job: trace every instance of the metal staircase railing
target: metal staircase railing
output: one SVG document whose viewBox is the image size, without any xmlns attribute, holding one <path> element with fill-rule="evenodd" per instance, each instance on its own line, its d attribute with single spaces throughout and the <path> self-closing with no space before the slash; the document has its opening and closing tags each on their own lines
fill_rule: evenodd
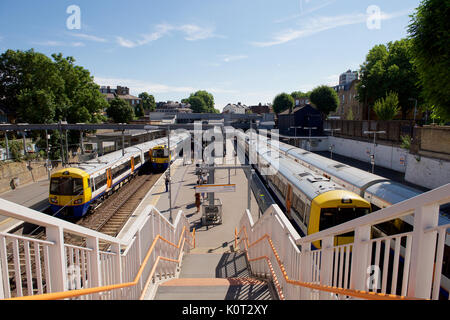
<svg viewBox="0 0 450 320">
<path fill-rule="evenodd" d="M 158 280 L 175 278 L 178 272 L 183 255 L 195 241 L 192 237 L 188 220 L 180 210 L 173 225 L 153 206 L 148 206 L 121 239 L 108 236 L 35 211 L 7 201 L 0 198 L 0 214 L 11 217 L 46 228 L 47 241 L 0 233 L 0 298 L 47 299 L 122 299 L 131 300 L 144 298 L 145 294 L 155 290 Z M 64 242 L 64 233 L 75 234 L 86 239 L 86 247 L 77 247 Z M 109 244 L 108 250 L 102 252 L 99 247 L 100 242 Z M 15 289 L 11 287 L 11 274 L 14 274 Z M 12 246 L 12 257 L 8 255 L 7 248 Z M 21 259 L 19 252 L 21 248 L 26 256 Z M 7 262 L 14 261 L 12 269 Z M 29 247 L 34 248 L 33 255 Z"/>
<path fill-rule="evenodd" d="M 417 299 L 439 299 L 445 243 L 450 225 L 438 226 L 439 206 L 450 202 L 450 184 L 442 187 L 390 207 L 330 229 L 302 238 L 297 233 L 276 204 L 268 209 L 260 220 L 255 224 L 248 210 L 241 219 L 239 232 L 235 231 L 236 248 L 242 242 L 254 275 L 271 277 L 279 291 L 280 296 L 286 299 L 381 299 L 394 300 Z M 379 238 L 372 238 L 372 227 L 384 222 L 391 221 L 414 213 L 414 224 L 412 232 Z M 355 232 L 354 243 L 339 246 L 335 245 L 335 236 Z M 313 249 L 313 243 L 321 241 L 321 249 Z"/>
</svg>

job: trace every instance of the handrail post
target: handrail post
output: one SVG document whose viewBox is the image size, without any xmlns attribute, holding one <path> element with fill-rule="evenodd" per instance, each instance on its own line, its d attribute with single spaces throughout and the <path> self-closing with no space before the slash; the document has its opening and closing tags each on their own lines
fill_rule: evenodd
<svg viewBox="0 0 450 320">
<path fill-rule="evenodd" d="M 304 282 L 306 283 L 311 281 L 311 243 L 301 244 L 301 256 L 300 265 L 301 263 L 300 269 L 301 267 L 300 274 L 300 282 Z M 311 300 L 311 295 L 310 297 L 311 290 L 307 288 L 301 287 L 300 295 L 300 299 L 303 300 Z"/>
<path fill-rule="evenodd" d="M 3 278 L 2 266 L 2 262 L 0 258 L 0 300 L 5 299 L 5 293 L 3 292 L 7 291 L 4 289 L 3 282 L 4 282 Z M 0 244 L 1 246 L 1 242 L 0 240 Z M 7 281 L 6 278 L 5 280 Z"/>
<path fill-rule="evenodd" d="M 115 243 L 111 245 L 111 250 L 114 254 L 115 252 L 114 261 L 114 270 L 115 268 L 114 279 L 115 283 L 122 283 L 122 270 L 121 257 L 120 244 L 116 243 Z M 121 294 L 124 291 L 122 290 L 116 292 L 116 297 L 123 298 Z"/>
<path fill-rule="evenodd" d="M 322 258 L 320 274 L 320 284 L 326 286 L 331 286 L 332 284 L 333 261 L 334 249 L 333 251 L 334 243 L 334 237 L 332 236 L 326 238 L 322 240 Z M 328 292 L 321 291 L 320 296 L 321 300 L 328 300 L 331 298 Z"/>
<path fill-rule="evenodd" d="M 49 246 L 50 265 L 51 283 L 51 292 L 62 292 L 67 290 L 67 280 L 66 261 L 64 245 L 64 240 L 63 229 L 58 226 L 50 226 L 46 228 L 47 241 L 55 242 L 53 246 Z"/>
<path fill-rule="evenodd" d="M 143 261 L 142 252 L 141 234 L 141 230 L 138 230 L 136 234 L 136 245 L 137 255 L 139 255 L 135 258 L 137 258 L 138 265 L 141 266 Z M 139 281 L 139 292 L 142 292 L 144 282 L 143 284 L 143 282 L 142 277 Z M 162 231 L 161 229 L 160 232 Z"/>
<path fill-rule="evenodd" d="M 432 285 L 435 256 L 437 231 L 424 233 L 426 229 L 435 227 L 438 225 L 439 213 L 439 204 L 432 204 L 427 206 L 423 206 L 416 209 L 414 213 L 414 226 L 411 253 L 411 259 L 408 294 L 409 297 L 430 299 Z"/>
<path fill-rule="evenodd" d="M 354 239 L 353 254 L 351 268 L 351 275 L 350 288 L 356 290 L 360 290 L 365 291 L 366 287 L 367 265 L 370 245 L 371 229 L 371 225 L 367 225 L 356 228 L 355 233 Z"/>
<path fill-rule="evenodd" d="M 99 246 L 99 242 L 98 238 L 94 237 L 88 237 L 86 240 L 87 247 L 91 248 L 93 250 L 89 254 L 89 258 L 91 269 L 91 273 L 89 276 L 89 287 L 93 288 L 100 287 L 102 282 L 100 254 Z M 97 292 L 96 294 L 91 295 L 94 300 L 98 300 L 100 296 Z"/>
</svg>

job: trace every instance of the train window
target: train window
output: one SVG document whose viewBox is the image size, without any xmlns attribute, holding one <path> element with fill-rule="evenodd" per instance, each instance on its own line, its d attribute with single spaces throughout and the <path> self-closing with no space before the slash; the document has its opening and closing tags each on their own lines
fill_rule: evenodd
<svg viewBox="0 0 450 320">
<path fill-rule="evenodd" d="M 74 179 L 73 182 L 73 194 L 77 195 L 82 194 L 84 189 L 83 186 L 83 180 L 81 179 Z"/>
<path fill-rule="evenodd" d="M 50 185 L 50 194 L 64 196 L 79 195 L 83 194 L 83 183 L 82 179 L 78 178 L 66 177 L 61 177 L 59 178 L 52 178 Z"/>
<path fill-rule="evenodd" d="M 305 205 L 303 201 L 296 195 L 294 193 L 293 198 L 293 206 L 294 210 L 298 213 L 301 221 L 304 222 L 305 212 Z"/>
<path fill-rule="evenodd" d="M 136 156 L 134 159 L 134 162 L 135 166 L 141 163 L 141 157 L 140 156 Z"/>
<path fill-rule="evenodd" d="M 153 150 L 153 157 L 156 158 L 167 158 L 168 156 L 168 149 L 155 149 L 157 150 Z"/>
<path fill-rule="evenodd" d="M 95 178 L 95 189 L 97 190 L 101 188 L 107 184 L 106 173 L 103 174 Z"/>
<path fill-rule="evenodd" d="M 319 232 L 330 228 L 347 222 L 352 220 L 363 216 L 369 213 L 369 208 L 326 208 L 321 210 Z"/>
</svg>

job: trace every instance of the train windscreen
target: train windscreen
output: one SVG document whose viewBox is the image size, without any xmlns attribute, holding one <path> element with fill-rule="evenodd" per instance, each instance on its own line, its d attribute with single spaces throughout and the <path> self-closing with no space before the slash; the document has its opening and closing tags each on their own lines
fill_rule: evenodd
<svg viewBox="0 0 450 320">
<path fill-rule="evenodd" d="M 168 158 L 168 150 L 166 149 L 158 149 L 153 151 L 153 157 L 156 158 Z"/>
<path fill-rule="evenodd" d="M 83 183 L 82 179 L 78 178 L 66 177 L 62 177 L 58 178 L 52 178 L 50 185 L 50 194 L 53 195 L 65 196 L 80 195 L 83 193 Z"/>
<path fill-rule="evenodd" d="M 321 210 L 320 223 L 320 231 L 322 231 L 330 228 L 347 222 L 357 218 L 361 217 L 370 213 L 369 208 L 325 208 Z"/>
</svg>

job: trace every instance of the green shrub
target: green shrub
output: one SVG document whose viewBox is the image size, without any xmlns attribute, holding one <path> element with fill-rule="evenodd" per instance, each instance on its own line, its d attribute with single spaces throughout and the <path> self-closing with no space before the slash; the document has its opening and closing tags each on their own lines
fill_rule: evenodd
<svg viewBox="0 0 450 320">
<path fill-rule="evenodd" d="M 394 92 L 391 92 L 386 95 L 386 98 L 382 98 L 376 101 L 374 107 L 374 111 L 380 120 L 385 121 L 393 120 L 400 112 L 401 108 L 399 105 L 399 101 L 398 94 Z"/>
</svg>

